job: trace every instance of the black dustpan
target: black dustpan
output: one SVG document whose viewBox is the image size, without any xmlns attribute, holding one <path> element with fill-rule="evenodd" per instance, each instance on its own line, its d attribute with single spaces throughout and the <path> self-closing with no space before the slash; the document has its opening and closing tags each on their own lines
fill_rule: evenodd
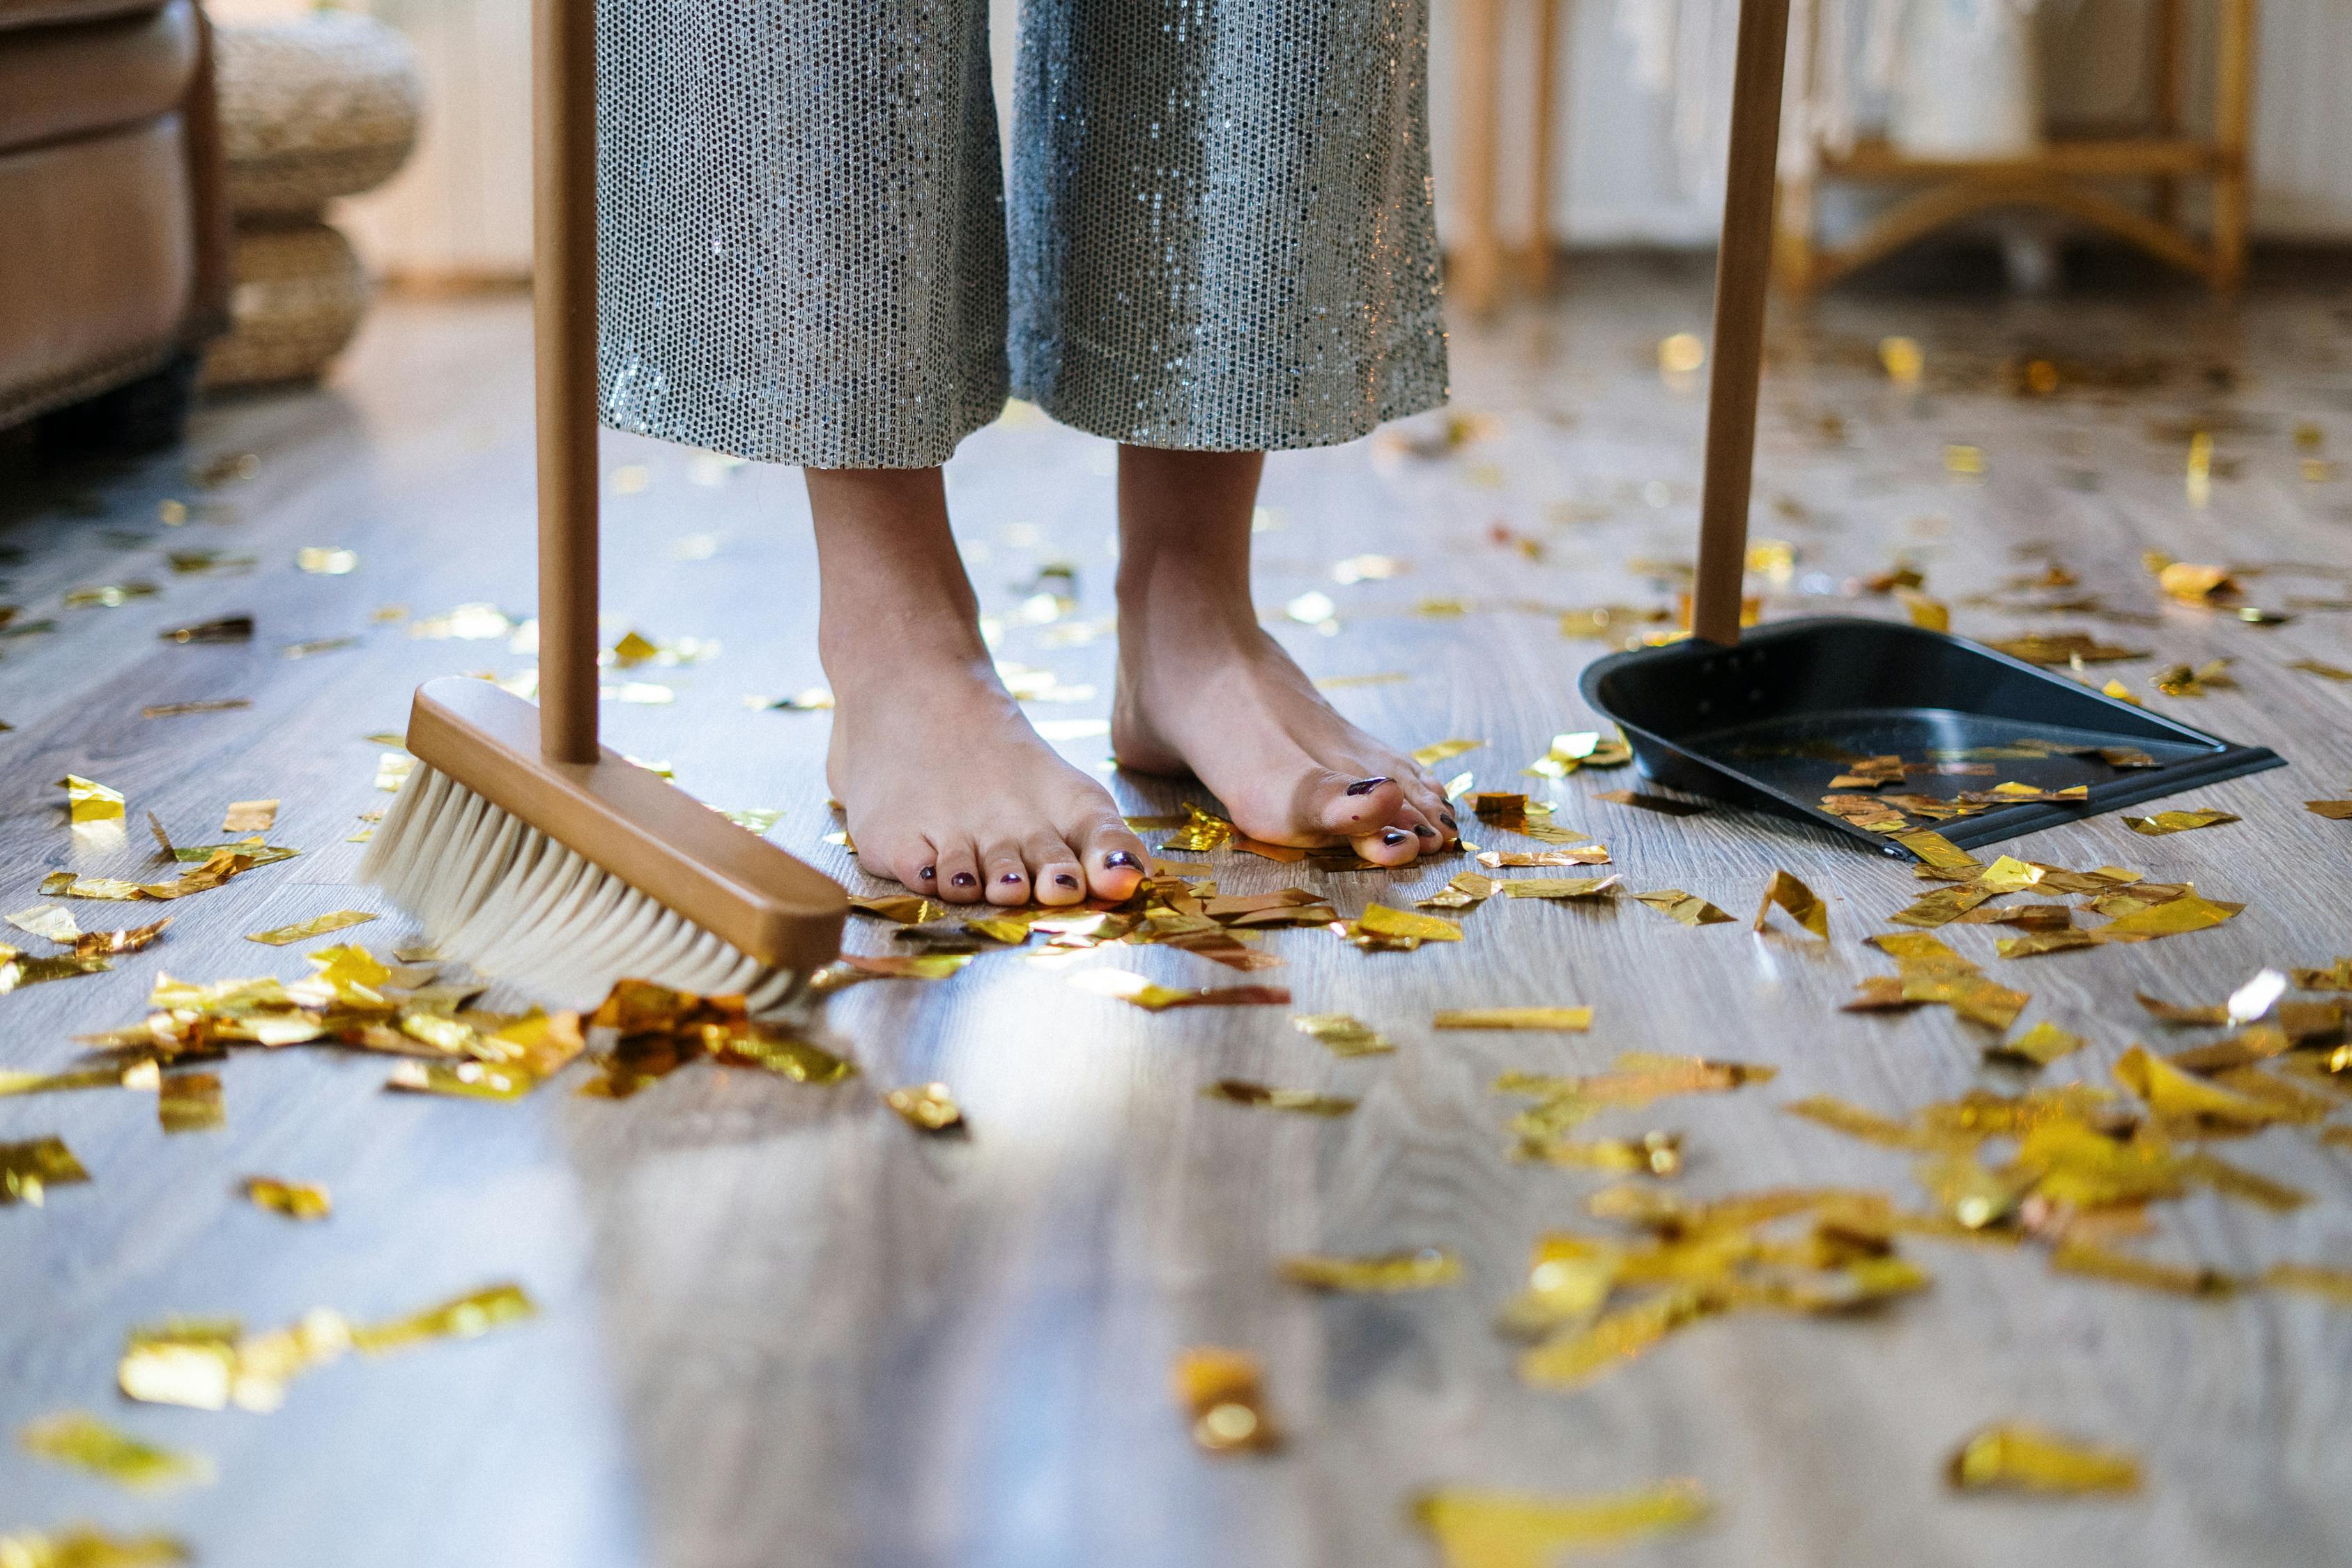
<svg viewBox="0 0 2352 1568">
<path fill-rule="evenodd" d="M 1690 641 L 1612 656 L 1587 668 L 1580 687 L 1589 704 L 1623 728 L 1643 773 L 1673 788 L 1793 812 L 1900 857 L 1909 850 L 1822 809 L 1831 781 L 1861 758 L 1898 754 L 1913 768 L 1902 789 L 1943 798 L 2014 782 L 2053 794 L 2082 788 L 2082 797 L 2011 805 L 1931 825 L 1950 842 L 1968 848 L 2281 763 L 2269 750 L 2236 746 L 1982 646 L 1919 626 L 1832 616 L 1781 624 L 1741 637 L 1740 614 L 1789 0 L 1741 0 L 1735 68 L 1725 218 L 1718 258 L 1699 552 Z"/>
</svg>

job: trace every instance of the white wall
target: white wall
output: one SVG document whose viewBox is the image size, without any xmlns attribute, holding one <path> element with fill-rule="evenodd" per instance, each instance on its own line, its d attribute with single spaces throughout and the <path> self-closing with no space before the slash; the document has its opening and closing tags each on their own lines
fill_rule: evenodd
<svg viewBox="0 0 2352 1568">
<path fill-rule="evenodd" d="M 349 204 L 345 216 L 364 253 L 379 269 L 425 274 L 519 275 L 528 264 L 527 0 L 365 0 L 365 7 L 404 29 L 418 46 L 428 80 L 428 126 L 415 159 L 386 189 Z M 1712 237 L 1717 214 L 1681 180 L 1670 134 L 1670 107 L 1633 82 L 1631 50 L 1615 29 L 1615 0 L 1506 0 L 1514 38 L 1528 38 L 1535 4 L 1564 6 L 1559 71 L 1565 110 L 1556 185 L 1548 197 L 1556 230 L 1571 243 L 1703 245 Z M 2273 0 L 2262 7 L 2256 148 L 2258 230 L 2268 237 L 2352 238 L 2352 0 Z M 2141 101 L 2134 44 L 2151 0 L 2081 0 L 2078 6 L 2053 5 L 2049 41 L 2051 100 L 2059 114 L 2122 111 Z M 1532 63 L 1523 42 L 1507 54 L 1512 69 L 1504 92 L 1506 223 L 1526 228 L 1524 132 Z M 1433 0 L 1433 125 L 1441 202 L 1445 201 L 1455 101 L 1451 0 Z M 1000 97 L 1008 83 L 1016 0 L 991 0 Z M 304 0 L 209 0 L 217 18 L 300 8 Z"/>
</svg>

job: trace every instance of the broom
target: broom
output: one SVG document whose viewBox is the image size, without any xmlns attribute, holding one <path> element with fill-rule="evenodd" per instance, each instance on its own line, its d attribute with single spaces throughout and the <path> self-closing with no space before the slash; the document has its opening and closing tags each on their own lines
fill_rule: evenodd
<svg viewBox="0 0 2352 1568">
<path fill-rule="evenodd" d="M 742 993 L 755 1012 L 791 998 L 810 972 L 836 956 L 847 899 L 837 884 L 597 742 L 598 524 L 594 9 L 586 0 L 534 0 L 534 294 L 541 675 L 539 706 L 471 677 L 434 679 L 416 690 L 406 738 L 418 764 L 384 816 L 359 871 L 415 918 L 442 952 L 554 999 L 591 1002 L 625 976 L 708 994 Z"/>
</svg>

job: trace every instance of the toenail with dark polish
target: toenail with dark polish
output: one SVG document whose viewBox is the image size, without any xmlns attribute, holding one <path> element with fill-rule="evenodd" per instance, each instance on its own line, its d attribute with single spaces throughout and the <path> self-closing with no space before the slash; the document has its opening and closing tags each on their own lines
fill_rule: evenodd
<svg viewBox="0 0 2352 1568">
<path fill-rule="evenodd" d="M 1458 828 L 1458 822 L 1455 816 L 1450 813 L 1441 813 L 1441 819 L 1448 828 Z"/>
<path fill-rule="evenodd" d="M 1020 873 L 1005 873 L 1000 876 L 1000 881 L 1005 883 L 1020 883 L 1024 879 Z"/>
<path fill-rule="evenodd" d="M 1357 781 L 1347 786 L 1345 793 L 1349 795 L 1362 795 L 1370 793 L 1381 784 L 1390 782 L 1386 776 L 1376 776 Z"/>
<path fill-rule="evenodd" d="M 1076 888 L 1079 886 L 1078 879 L 1074 876 L 1067 874 L 1056 874 L 1055 880 L 1058 886 L 1066 888 Z"/>
<path fill-rule="evenodd" d="M 1410 836 L 1402 830 L 1392 827 L 1383 830 L 1381 837 L 1383 844 L 1392 847 L 1407 842 Z"/>
<path fill-rule="evenodd" d="M 1425 825 L 1416 825 L 1413 831 L 1417 836 L 1431 838 L 1434 838 L 1438 837 L 1436 830 Z"/>
<path fill-rule="evenodd" d="M 936 879 L 936 869 L 932 867 L 924 867 L 919 873 L 919 879 L 929 881 Z"/>
<path fill-rule="evenodd" d="M 976 879 L 972 874 L 966 872 L 958 872 L 951 879 L 952 885 L 959 887 L 970 887 L 975 885 Z"/>
<path fill-rule="evenodd" d="M 1132 853 L 1122 850 L 1109 852 L 1105 858 L 1106 868 L 1140 868 L 1140 863 Z"/>
</svg>

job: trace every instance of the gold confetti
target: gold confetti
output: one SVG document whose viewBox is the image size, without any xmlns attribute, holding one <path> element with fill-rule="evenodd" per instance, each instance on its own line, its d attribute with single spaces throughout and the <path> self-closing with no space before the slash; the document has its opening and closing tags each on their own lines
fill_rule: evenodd
<svg viewBox="0 0 2352 1568">
<path fill-rule="evenodd" d="M 2307 812 L 2333 820 L 2352 820 L 2352 800 L 2308 800 L 2305 804 Z"/>
<path fill-rule="evenodd" d="M 48 1136 L 26 1142 L 0 1143 L 0 1206 L 20 1202 L 42 1207 L 48 1186 L 88 1183 L 91 1178 L 60 1139 Z"/>
<path fill-rule="evenodd" d="M 155 1568 L 194 1561 L 188 1546 L 177 1538 L 157 1533 L 136 1536 L 114 1536 L 90 1527 L 77 1525 L 55 1534 L 24 1531 L 0 1536 L 0 1563 L 10 1568 Z"/>
<path fill-rule="evenodd" d="M 250 709 L 253 705 L 250 700 L 243 699 L 196 700 L 144 706 L 141 710 L 142 719 L 155 719 Z"/>
<path fill-rule="evenodd" d="M 152 1446 L 86 1413 L 69 1410 L 35 1420 L 19 1430 L 18 1446 L 30 1455 L 86 1471 L 132 1490 L 155 1491 L 193 1484 L 210 1484 L 215 1475 L 208 1459 Z M 14 1563 L 0 1551 L 0 1563 Z"/>
<path fill-rule="evenodd" d="M 2352 670 L 2317 659 L 2305 658 L 2292 661 L 2288 667 L 2331 681 L 2352 682 Z"/>
<path fill-rule="evenodd" d="M 1639 1137 L 1588 1141 L 1525 1139 L 1513 1152 L 1514 1159 L 1665 1178 L 1678 1174 L 1682 1169 L 1681 1134 L 1654 1130 Z"/>
<path fill-rule="evenodd" d="M 1202 1096 L 1238 1104 L 1330 1118 L 1348 1115 L 1359 1102 L 1351 1098 L 1328 1096 L 1302 1089 L 1274 1087 L 1242 1079 L 1222 1079 L 1202 1089 Z"/>
<path fill-rule="evenodd" d="M 1613 896 L 1622 885 L 1622 876 L 1612 875 L 1599 879 L 1571 879 L 1533 878 L 1505 880 L 1501 885 L 1506 894 L 1512 899 L 1574 900 Z"/>
<path fill-rule="evenodd" d="M 133 599 L 152 596 L 161 592 L 155 584 L 142 581 L 123 584 L 83 587 L 67 591 L 61 598 L 66 607 L 118 607 Z"/>
<path fill-rule="evenodd" d="M 1996 1489 L 2070 1494 L 2137 1491 L 2142 1480 L 2137 1458 L 2123 1451 L 2087 1445 L 2028 1425 L 2012 1423 L 1988 1427 L 1969 1438 L 1950 1460 L 1949 1479 L 1954 1487 L 1966 1490 Z"/>
<path fill-rule="evenodd" d="M 44 957 L 21 956 L 12 948 L 0 946 L 0 994 L 6 994 L 32 984 L 104 972 L 112 967 L 105 958 L 71 953 Z"/>
<path fill-rule="evenodd" d="M 1096 994 L 1128 1002 L 1150 1012 L 1185 1006 L 1266 1005 L 1287 1005 L 1291 999 L 1288 989 L 1266 985 L 1248 985 L 1199 989 L 1161 986 L 1133 972 L 1115 969 L 1084 970 L 1070 976 L 1071 984 Z"/>
<path fill-rule="evenodd" d="M 299 1221 L 323 1219 L 331 1214 L 331 1200 L 328 1189 L 320 1184 L 290 1183 L 273 1177 L 257 1176 L 246 1178 L 243 1186 L 247 1198 L 257 1207 Z"/>
<path fill-rule="evenodd" d="M 1449 739 L 1418 748 L 1412 752 L 1412 760 L 1424 766 L 1432 766 L 1484 746 L 1486 742 L 1480 741 Z"/>
<path fill-rule="evenodd" d="M 404 752 L 388 752 L 380 754 L 374 784 L 376 789 L 388 793 L 396 793 L 416 767 L 416 758 Z"/>
<path fill-rule="evenodd" d="M 29 933 L 63 944 L 71 944 L 81 933 L 71 911 L 51 905 L 37 905 L 5 917 L 7 923 Z"/>
<path fill-rule="evenodd" d="M 125 819 L 125 801 L 121 794 L 94 781 L 69 773 L 58 783 L 67 791 L 70 823 L 77 827 L 103 823 L 123 823 Z"/>
<path fill-rule="evenodd" d="M 1770 909 L 1777 904 L 1803 928 L 1821 940 L 1829 940 L 1828 910 L 1820 899 L 1806 884 L 1784 870 L 1776 870 L 1750 928 L 1757 932 L 1764 931 Z"/>
<path fill-rule="evenodd" d="M 1912 386 L 1919 384 L 1924 369 L 1924 353 L 1919 344 L 1913 339 L 1902 335 L 1883 338 L 1878 346 L 1879 361 L 1888 377 L 1899 385 Z"/>
<path fill-rule="evenodd" d="M 2177 810 L 2159 813 L 2152 817 L 2145 818 L 2126 816 L 2123 819 L 2126 826 L 2139 834 L 2153 837 L 2239 822 L 2241 818 L 2234 815 L 2218 810 Z"/>
<path fill-rule="evenodd" d="M 1302 1254 L 1283 1259 L 1278 1275 L 1286 1282 L 1322 1291 L 1393 1293 L 1430 1289 L 1457 1283 L 1461 1275 L 1460 1260 L 1453 1254 L 1435 1248 L 1364 1258 Z"/>
<path fill-rule="evenodd" d="M 2087 632 L 2037 632 L 2012 638 L 1990 640 L 1988 646 L 2027 662 L 2047 667 L 2129 661 L 2149 657 L 2147 651 L 2105 643 Z"/>
<path fill-rule="evenodd" d="M 1683 331 L 1665 336 L 1658 343 L 1657 357 L 1661 374 L 1667 375 L 1685 375 L 1699 370 L 1706 361 L 1706 347 L 1704 340 L 1696 333 Z"/>
<path fill-rule="evenodd" d="M 341 575 L 350 574 L 359 563 L 356 552 L 347 548 L 303 547 L 297 552 L 296 563 L 301 571 L 317 574 Z"/>
<path fill-rule="evenodd" d="M 246 940 L 272 946 L 283 946 L 312 937 L 365 923 L 379 918 L 372 912 L 351 910 L 344 910 L 317 916 L 300 922 L 247 935 Z"/>
<path fill-rule="evenodd" d="M 1199 853 L 1212 851 L 1224 847 L 1234 838 L 1235 830 L 1230 822 L 1195 806 L 1187 805 L 1187 824 L 1160 846 L 1162 851 L 1171 850 L 1183 853 Z"/>
<path fill-rule="evenodd" d="M 2186 604 L 2201 605 L 2211 602 L 2216 595 L 2226 596 L 2236 592 L 2237 584 L 2225 567 L 2174 562 L 2162 565 L 2158 572 L 2158 587 L 2168 595 Z"/>
<path fill-rule="evenodd" d="M 1899 588 L 1895 595 L 1905 607 L 1911 622 L 1916 626 L 1937 632 L 1948 632 L 1950 628 L 1950 613 L 1948 605 L 1944 602 L 1915 590 Z"/>
<path fill-rule="evenodd" d="M 402 1350 L 434 1338 L 475 1338 L 495 1328 L 536 1315 L 537 1308 L 519 1284 L 504 1283 L 484 1289 L 392 1321 L 371 1326 L 356 1326 L 351 1331 L 351 1346 L 364 1355 L 380 1355 Z"/>
<path fill-rule="evenodd" d="M 1687 816 L 1705 814 L 1713 809 L 1706 805 L 1640 791 L 1623 790 L 1599 793 L 1594 798 L 1671 816 Z"/>
<path fill-rule="evenodd" d="M 1180 1352 L 1171 1370 L 1171 1393 L 1190 1421 L 1192 1438 L 1201 1448 L 1213 1454 L 1276 1451 L 1284 1439 L 1267 1409 L 1259 1359 L 1248 1352 L 1216 1347 L 1194 1347 Z"/>
<path fill-rule="evenodd" d="M 1677 889 L 1631 894 L 1635 900 L 1656 910 L 1682 925 L 1694 928 L 1709 924 L 1733 922 L 1737 919 L 1706 900 Z"/>
<path fill-rule="evenodd" d="M 2248 1094 L 2192 1074 L 2136 1045 L 2116 1062 L 2112 1070 L 2116 1080 L 2146 1102 L 2156 1117 L 2196 1127 L 2252 1128 L 2281 1121 L 2303 1120 L 2293 1102 Z"/>
<path fill-rule="evenodd" d="M 2260 1284 L 2268 1289 L 2291 1290 L 2315 1295 L 2337 1307 L 2352 1308 L 2352 1271 L 2282 1261 L 2272 1264 L 2260 1278 Z"/>
<path fill-rule="evenodd" d="M 234 802 L 226 808 L 221 830 L 227 833 L 265 833 L 273 826 L 280 802 L 277 798 Z"/>
<path fill-rule="evenodd" d="M 164 1076 L 161 1081 L 157 1112 L 160 1124 L 166 1134 L 218 1130 L 225 1122 L 221 1080 L 215 1074 L 184 1072 Z"/>
<path fill-rule="evenodd" d="M 158 635 L 160 639 L 183 644 L 221 643 L 250 640 L 256 626 L 250 615 L 239 615 L 166 629 Z"/>
<path fill-rule="evenodd" d="M 1444 1030 L 1473 1029 L 1560 1031 L 1582 1031 L 1590 1029 L 1593 1016 L 1592 1006 L 1530 1006 L 1441 1010 L 1433 1015 L 1432 1027 Z"/>
<path fill-rule="evenodd" d="M 2328 968 L 2296 968 L 2290 971 L 2290 977 L 2296 989 L 2317 991 L 2352 991 L 2352 957 L 2339 957 Z"/>
<path fill-rule="evenodd" d="M 2104 695 L 2135 707 L 2146 706 L 2141 700 L 2119 680 L 2110 679 L 2101 689 Z"/>
<path fill-rule="evenodd" d="M 2126 911 L 2093 933 L 2101 942 L 2132 942 L 2210 929 L 2228 921 L 2245 909 L 2242 903 L 2207 900 L 2191 892 L 2179 897 Z"/>
<path fill-rule="evenodd" d="M 1335 1056 L 1347 1057 L 1391 1053 L 1395 1048 L 1392 1043 L 1363 1022 L 1347 1014 L 1298 1015 L 1292 1019 L 1294 1027 L 1322 1044 Z"/>
<path fill-rule="evenodd" d="M 454 1063 L 408 1060 L 395 1063 L 383 1086 L 390 1090 L 499 1101 L 519 1100 L 537 1086 L 537 1077 L 520 1068 L 470 1060 Z"/>
<path fill-rule="evenodd" d="M 1502 884 L 1480 873 L 1466 870 L 1454 875 L 1441 890 L 1428 898 L 1415 900 L 1417 908 L 1460 909 L 1474 907 L 1494 894 Z"/>
<path fill-rule="evenodd" d="M 2091 947 L 2097 944 L 2098 938 L 2093 931 L 2077 927 L 2029 932 L 2025 935 L 1997 940 L 1996 946 L 1999 955 L 2006 960 Z"/>
<path fill-rule="evenodd" d="M 2014 1038 L 1985 1049 L 1988 1060 L 2042 1068 L 2083 1047 L 2087 1040 L 2043 1020 Z"/>
<path fill-rule="evenodd" d="M 1627 1539 L 1691 1528 L 1706 1519 L 1711 1506 L 1695 1481 L 1675 1480 L 1638 1490 L 1605 1496 L 1552 1497 L 1461 1488 L 1438 1489 L 1421 1494 L 1413 1503 L 1415 1517 L 1436 1542 L 1445 1568 L 1549 1568 L 1568 1552 L 1612 1546 Z"/>
<path fill-rule="evenodd" d="M 945 1084 L 936 1082 L 891 1089 L 885 1097 L 886 1104 L 911 1126 L 929 1134 L 964 1130 L 965 1122 L 961 1108 Z"/>
<path fill-rule="evenodd" d="M 1654 1347 L 1670 1334 L 1718 1308 L 1709 1292 L 1686 1285 L 1601 1315 L 1584 1327 L 1567 1329 L 1520 1356 L 1517 1370 L 1522 1379 L 1538 1387 L 1574 1388 Z"/>
<path fill-rule="evenodd" d="M 1899 1121 L 1867 1108 L 1830 1096 L 1814 1096 L 1785 1104 L 1781 1109 L 1844 1134 L 1882 1146 L 1931 1152 L 1951 1149 L 1956 1140 L 1933 1129 L 1917 1127 L 1906 1121 Z"/>
<path fill-rule="evenodd" d="M 1948 444 L 1943 450 L 1944 464 L 1948 473 L 1963 476 L 1980 476 L 1986 472 L 1986 461 L 1981 448 L 1973 446 Z"/>
<path fill-rule="evenodd" d="M 1357 923 L 1362 931 L 1385 938 L 1411 938 L 1416 941 L 1438 941 L 1459 942 L 1464 932 L 1460 924 L 1435 916 L 1420 914 L 1376 903 L 1368 906 Z"/>
<path fill-rule="evenodd" d="M 853 898 L 848 901 L 853 910 L 902 925 L 921 925 L 945 919 L 949 913 L 948 906 L 935 900 L 911 894 L 870 898 Z"/>
<path fill-rule="evenodd" d="M 1517 868 L 1604 864 L 1610 861 L 1609 850 L 1601 845 L 1588 845 L 1567 848 L 1531 852 L 1481 851 L 1476 857 L 1478 862 L 1491 869 L 1507 868 Z"/>
</svg>

